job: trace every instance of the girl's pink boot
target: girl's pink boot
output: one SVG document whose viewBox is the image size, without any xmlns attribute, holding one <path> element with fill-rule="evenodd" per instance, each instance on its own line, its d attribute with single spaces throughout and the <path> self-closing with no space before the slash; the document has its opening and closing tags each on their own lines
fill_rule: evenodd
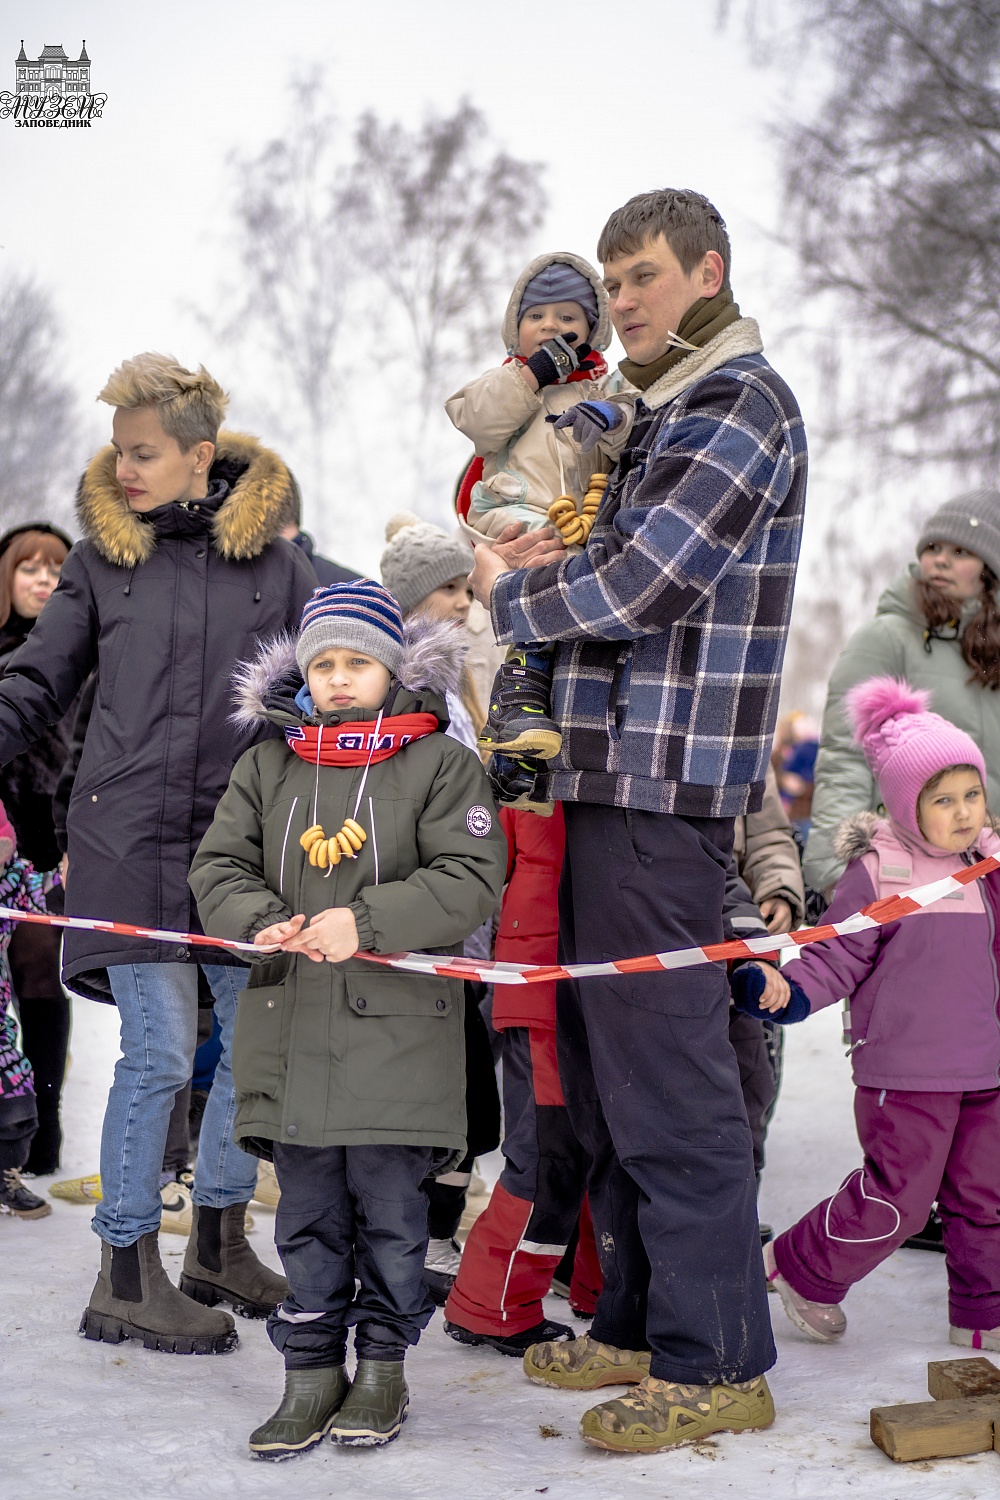
<svg viewBox="0 0 1000 1500">
<path fill-rule="evenodd" d="M 808 1300 L 796 1292 L 779 1272 L 776 1265 L 773 1244 L 769 1242 L 764 1247 L 765 1272 L 769 1285 L 778 1293 L 789 1318 L 796 1327 L 812 1340 L 825 1343 L 833 1342 L 842 1337 L 848 1322 L 840 1304 L 825 1304 Z"/>
</svg>

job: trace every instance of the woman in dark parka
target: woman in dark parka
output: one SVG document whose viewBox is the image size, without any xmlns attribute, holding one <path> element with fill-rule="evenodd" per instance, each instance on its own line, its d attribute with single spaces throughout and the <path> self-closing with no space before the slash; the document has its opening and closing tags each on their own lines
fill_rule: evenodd
<svg viewBox="0 0 1000 1500">
<path fill-rule="evenodd" d="M 301 551 L 278 536 L 290 480 L 286 466 L 254 438 L 218 431 L 227 399 L 206 370 L 188 372 L 168 356 L 144 353 L 116 369 L 99 397 L 114 408 L 113 441 L 90 462 L 79 486 L 77 513 L 84 539 L 71 550 L 43 615 L 0 682 L 0 766 L 21 752 L 63 715 L 95 668 L 99 681 L 68 813 L 68 913 L 183 931 L 201 930 L 187 884 L 188 867 L 245 743 L 230 722 L 229 679 L 235 663 L 253 653 L 258 639 L 295 626 L 316 579 Z M 194 1222 L 184 1270 L 243 1313 L 263 1315 L 284 1296 L 284 1282 L 256 1259 L 244 1236 L 244 1213 L 255 1182 L 255 1163 L 231 1142 L 234 1103 L 228 1052 L 237 1000 L 248 972 L 233 953 L 76 931 L 66 933 L 62 972 L 73 990 L 116 1003 L 122 1019 L 122 1049 L 105 1116 L 101 1155 L 102 1198 L 93 1223 L 102 1241 L 102 1268 L 81 1327 L 88 1337 L 115 1342 L 127 1336 L 168 1352 L 223 1352 L 237 1342 L 232 1318 L 186 1298 L 167 1279 L 158 1259 L 159 1178 L 168 1119 L 175 1092 L 190 1078 L 197 1024 L 197 967 L 200 963 L 211 986 L 222 1031 L 223 1053 L 204 1117 L 194 1188 Z"/>
<path fill-rule="evenodd" d="M 61 1144 L 60 1107 L 70 1028 L 70 1002 L 60 983 L 60 930 L 26 923 L 15 927 L 7 953 L 20 1021 L 24 1051 L 33 1067 L 39 1126 L 33 1138 L 24 1171 L 34 1176 L 48 1175 L 58 1170 Z M 64 532 L 42 520 L 13 527 L 0 538 L 0 677 L 32 629 L 58 581 L 60 569 L 73 543 Z M 18 850 L 40 872 L 54 868 L 61 859 L 53 824 L 52 798 L 66 757 L 73 710 L 0 771 L 0 797 L 17 835 Z M 48 898 L 50 909 L 62 910 L 62 888 L 56 888 Z"/>
</svg>

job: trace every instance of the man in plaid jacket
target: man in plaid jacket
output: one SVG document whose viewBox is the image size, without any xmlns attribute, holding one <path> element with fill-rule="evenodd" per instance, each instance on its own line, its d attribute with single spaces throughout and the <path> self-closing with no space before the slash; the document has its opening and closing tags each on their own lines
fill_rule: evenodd
<svg viewBox="0 0 1000 1500">
<path fill-rule="evenodd" d="M 503 533 L 493 550 L 478 547 L 472 581 L 502 643 L 555 642 L 552 713 L 562 732 L 562 750 L 547 766 L 547 794 L 564 802 L 567 842 L 560 902 L 560 958 L 589 963 L 721 941 L 723 898 L 736 816 L 761 808 L 806 498 L 806 448 L 802 420 L 791 391 L 764 358 L 757 323 L 740 315 L 729 286 L 730 246 L 722 217 L 701 194 L 664 190 L 638 196 L 612 215 L 598 243 L 615 326 L 628 355 L 620 368 L 641 393 L 633 427 L 584 553 L 567 559 L 556 535 Z M 574 1127 L 592 1157 L 590 1196 L 605 1282 L 590 1334 L 569 1343 L 536 1345 L 524 1359 L 533 1380 L 580 1389 L 638 1381 L 626 1395 L 591 1408 L 582 1421 L 584 1439 L 605 1449 L 647 1451 L 718 1431 L 762 1427 L 774 1419 L 764 1372 L 775 1362 L 758 1236 L 751 1140 L 727 1028 L 729 993 L 723 969 L 706 966 L 671 973 L 591 978 L 558 986 L 559 1069 Z M 587 402 L 562 419 L 579 442 L 614 419 L 614 408 Z"/>
</svg>

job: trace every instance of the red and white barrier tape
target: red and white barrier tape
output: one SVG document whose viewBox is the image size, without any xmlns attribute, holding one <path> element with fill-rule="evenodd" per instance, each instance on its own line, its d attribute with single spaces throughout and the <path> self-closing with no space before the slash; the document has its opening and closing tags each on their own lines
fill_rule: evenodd
<svg viewBox="0 0 1000 1500">
<path fill-rule="evenodd" d="M 761 956 L 890 924 L 935 903 L 1000 868 L 1000 859 L 991 856 L 952 875 L 911 891 L 876 901 L 840 922 L 778 934 L 600 963 L 582 963 L 570 965 L 537 965 L 482 961 L 414 952 L 383 955 L 360 951 L 356 956 L 375 963 L 418 974 L 479 980 L 490 983 L 525 984 L 565 979 L 679 969 L 726 960 Z M 180 945 L 190 945 L 258 953 L 271 951 L 246 942 L 155 929 L 105 920 L 34 913 L 0 907 L 0 920 L 24 921 L 77 929 L 102 931 Z"/>
<path fill-rule="evenodd" d="M 210 937 L 204 935 L 163 930 L 108 920 L 27 912 L 0 906 L 0 921 L 5 920 L 111 933 L 126 936 L 131 936 L 178 945 L 182 944 L 260 953 L 261 949 L 252 943 Z"/>
</svg>

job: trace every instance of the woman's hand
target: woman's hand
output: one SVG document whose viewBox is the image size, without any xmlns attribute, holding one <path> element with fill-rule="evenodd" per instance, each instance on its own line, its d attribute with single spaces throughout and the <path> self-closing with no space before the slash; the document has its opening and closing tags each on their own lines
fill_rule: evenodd
<svg viewBox="0 0 1000 1500">
<path fill-rule="evenodd" d="M 791 995 L 790 987 L 777 968 L 769 964 L 760 963 L 753 965 L 762 972 L 765 978 L 765 987 L 757 1002 L 759 1007 L 772 1013 L 782 1010 L 787 1006 Z"/>
<path fill-rule="evenodd" d="M 68 876 L 69 863 L 68 858 L 68 854 L 64 853 L 59 861 L 58 869 L 62 885 L 65 888 Z"/>
<path fill-rule="evenodd" d="M 282 943 L 283 951 L 301 953 L 314 962 L 328 961 L 334 963 L 342 962 L 351 957 L 358 951 L 358 934 L 354 914 L 348 907 L 328 909 L 314 916 L 308 927 L 301 930 L 289 940 Z"/>
<path fill-rule="evenodd" d="M 260 947 L 283 947 L 286 941 L 297 934 L 306 920 L 303 913 L 285 921 L 273 924 L 259 931 L 254 938 L 254 945 Z"/>
</svg>

